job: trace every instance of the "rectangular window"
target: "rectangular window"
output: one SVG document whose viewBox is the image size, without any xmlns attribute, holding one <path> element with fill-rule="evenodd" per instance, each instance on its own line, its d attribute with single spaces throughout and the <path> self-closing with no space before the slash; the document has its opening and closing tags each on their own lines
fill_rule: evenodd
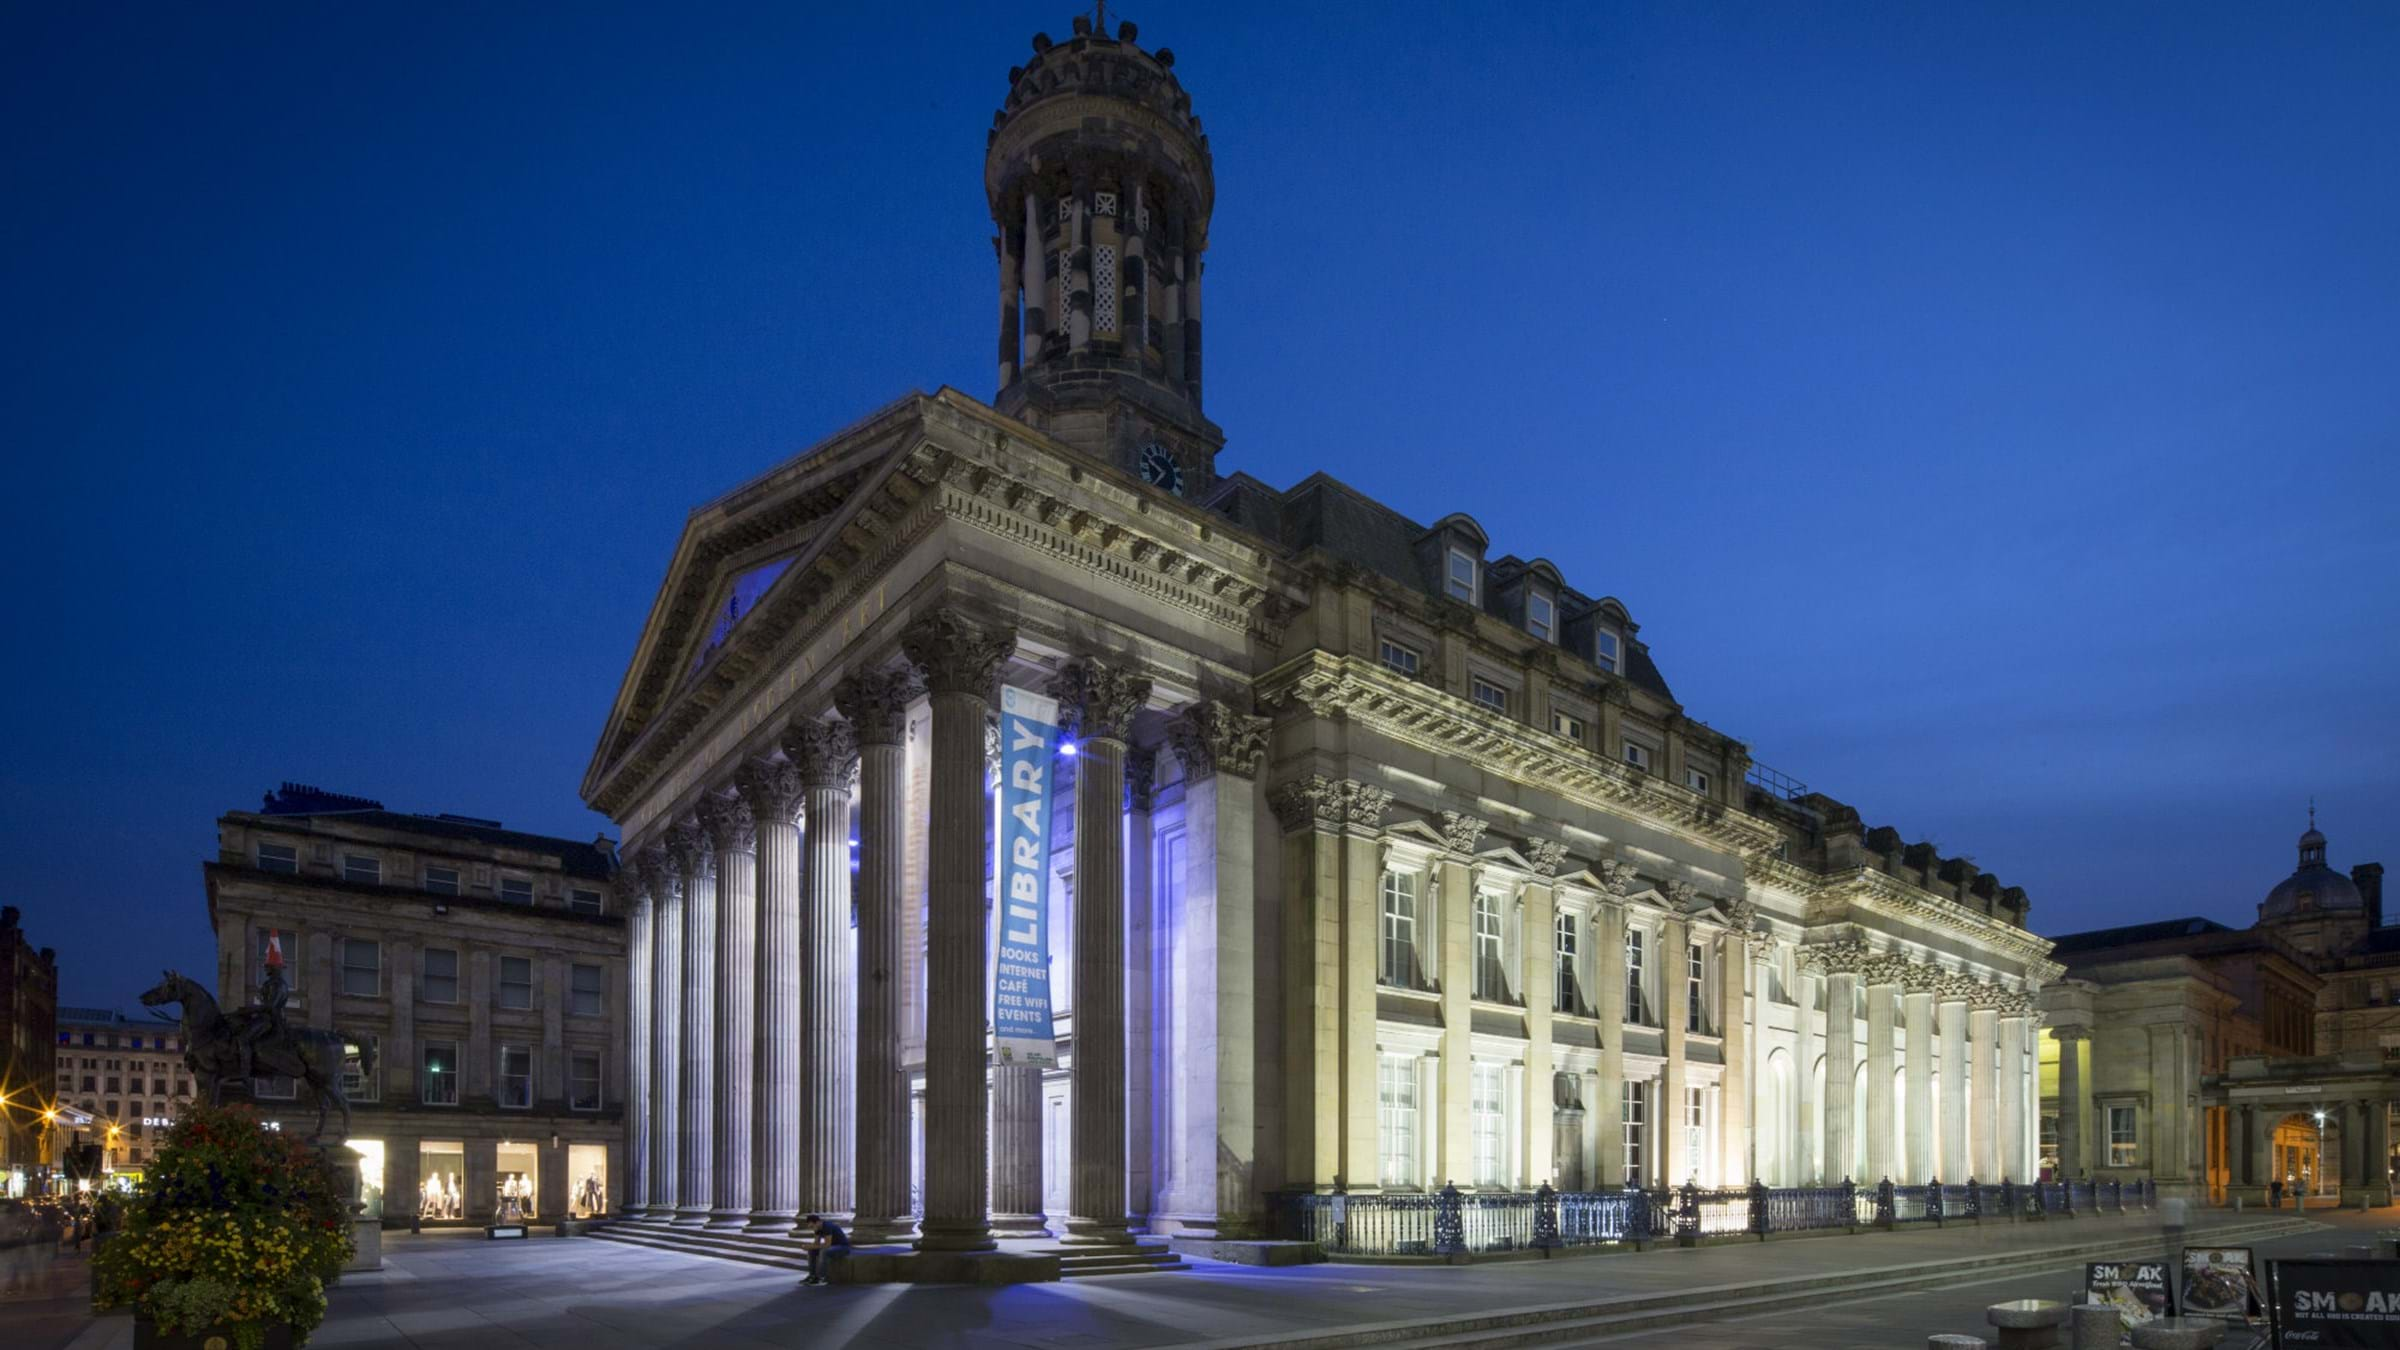
<svg viewBox="0 0 2400 1350">
<path fill-rule="evenodd" d="M 499 981 L 498 1004 L 501 1009 L 526 1010 L 533 1008 L 533 972 L 530 958 L 502 956 L 499 962 Z"/>
<path fill-rule="evenodd" d="M 1472 605 L 1477 603 L 1477 564 L 1473 555 L 1455 548 L 1448 552 L 1447 591 L 1450 597 Z"/>
<path fill-rule="evenodd" d="M 1615 632 L 1601 628 L 1595 632 L 1594 661 L 1601 670 L 1614 674 L 1621 673 L 1620 641 Z"/>
<path fill-rule="evenodd" d="M 1586 723 L 1580 718 L 1554 707 L 1552 711 L 1551 730 L 1555 734 L 1580 743 L 1585 737 Z"/>
<path fill-rule="evenodd" d="M 444 896 L 457 896 L 460 892 L 460 875 L 456 868 L 428 865 L 423 870 L 423 887 L 427 893 Z"/>
<path fill-rule="evenodd" d="M 452 949 L 429 949 L 424 951 L 424 973 L 422 983 L 421 996 L 427 1003 L 452 1004 L 458 1003 L 458 953 Z"/>
<path fill-rule="evenodd" d="M 1509 712 L 1509 691 L 1502 686 L 1478 676 L 1473 678 L 1471 684 L 1471 696 L 1474 702 L 1504 715 Z"/>
<path fill-rule="evenodd" d="M 571 967 L 569 1012 L 579 1016 L 600 1016 L 603 1012 L 603 970 L 601 966 L 578 964 Z"/>
<path fill-rule="evenodd" d="M 1630 1023 L 1646 1024 L 1648 1020 L 1644 998 L 1644 951 L 1643 932 L 1638 929 L 1628 928 L 1625 936 L 1627 987 L 1625 1020 Z"/>
<path fill-rule="evenodd" d="M 577 888 L 569 891 L 568 907 L 571 912 L 598 914 L 603 912 L 604 904 L 601 891 Z"/>
<path fill-rule="evenodd" d="M 1545 641 L 1553 637 L 1555 625 L 1555 613 L 1553 603 L 1549 596 L 1538 592 L 1528 593 L 1527 604 L 1527 629 L 1533 635 Z"/>
<path fill-rule="evenodd" d="M 262 842 L 257 845 L 257 865 L 260 870 L 273 873 L 296 874 L 298 870 L 296 848 L 287 845 Z"/>
<path fill-rule="evenodd" d="M 1471 1094 L 1474 1180 L 1478 1186 L 1496 1187 L 1507 1184 L 1504 1070 L 1499 1064 L 1473 1064 Z"/>
<path fill-rule="evenodd" d="M 1418 675 L 1421 664 L 1421 654 L 1415 649 L 1387 639 L 1379 640 L 1379 660 L 1392 670 L 1412 679 Z"/>
<path fill-rule="evenodd" d="M 422 1050 L 420 1082 L 420 1099 L 423 1104 L 453 1106 L 459 1103 L 457 1048 L 454 1041 L 426 1041 Z"/>
<path fill-rule="evenodd" d="M 1685 1122 L 1688 1156 L 1696 1175 L 1698 1161 L 1705 1156 L 1706 1123 L 1705 1118 L 1705 1089 L 1700 1087 L 1686 1087 Z"/>
<path fill-rule="evenodd" d="M 2040 1166 L 2053 1174 L 2058 1173 L 2060 1167 L 2058 1131 L 2059 1117 L 2053 1114 L 2042 1114 L 2040 1118 L 2038 1137 L 2039 1158 Z"/>
<path fill-rule="evenodd" d="M 529 1109 L 532 1104 L 532 1057 L 529 1047 L 503 1045 L 499 1052 L 499 1106 L 504 1109 Z"/>
<path fill-rule="evenodd" d="M 347 1039 L 341 1073 L 341 1086 L 346 1100 L 356 1103 L 379 1100 L 380 1092 L 374 1075 L 367 1072 L 366 1066 L 375 1060 L 376 1037 L 353 1034 Z"/>
<path fill-rule="evenodd" d="M 1696 769 L 1687 769 L 1687 787 L 1696 793 L 1707 794 L 1711 788 L 1711 780 L 1706 772 Z"/>
<path fill-rule="evenodd" d="M 1581 1003 L 1576 968 L 1578 932 L 1575 916 L 1563 910 L 1556 915 L 1555 930 L 1555 975 L 1554 1010 L 1573 1014 L 1581 1011 Z"/>
<path fill-rule="evenodd" d="M 2136 1108 L 2132 1106 L 2109 1106 L 2108 1111 L 2109 1157 L 2111 1167 L 2134 1166 L 2138 1160 L 2138 1137 L 2136 1125 Z"/>
<path fill-rule="evenodd" d="M 1417 1091 L 1415 1059 L 1406 1055 L 1386 1054 L 1379 1057 L 1379 1139 L 1381 1159 L 1381 1184 L 1387 1187 L 1416 1185 Z"/>
<path fill-rule="evenodd" d="M 283 978 L 289 990 L 296 993 L 302 988 L 300 952 L 296 934 L 293 930 L 259 929 L 256 935 L 256 971 L 262 979 L 267 968 L 271 937 L 282 964 Z"/>
<path fill-rule="evenodd" d="M 597 1052 L 578 1051 L 569 1053 L 568 1072 L 569 1109 L 577 1111 L 599 1111 L 602 1106 L 601 1056 Z"/>
<path fill-rule="evenodd" d="M 1645 1156 L 1647 1101 L 1647 1082 L 1629 1080 L 1624 1085 L 1622 1116 L 1624 1172 L 1623 1185 L 1640 1186 L 1646 1182 Z"/>
<path fill-rule="evenodd" d="M 380 994 L 380 944 L 373 940 L 345 939 L 342 945 L 342 991 L 345 995 L 359 997 L 374 997 Z"/>
<path fill-rule="evenodd" d="M 1687 997 L 1687 1032 L 1703 1033 L 1707 1028 L 1705 996 L 1705 964 L 1701 946 L 1696 943 L 1687 943 L 1686 993 Z"/>
<path fill-rule="evenodd" d="M 1381 959 L 1379 978 L 1382 983 L 1403 988 L 1417 987 L 1414 940 L 1416 921 L 1415 874 L 1386 871 L 1381 882 Z"/>
<path fill-rule="evenodd" d="M 376 885 L 381 883 L 382 876 L 380 859 L 369 855 L 345 854 L 343 864 L 343 880 L 355 883 Z"/>
<path fill-rule="evenodd" d="M 1651 769 L 1653 761 L 1652 753 L 1648 748 L 1638 743 L 1628 740 L 1623 745 L 1624 760 L 1628 765 L 1646 772 Z"/>
<path fill-rule="evenodd" d="M 529 906 L 534 903 L 534 885 L 529 879 L 503 877 L 499 884 L 499 897 L 503 902 Z"/>
<path fill-rule="evenodd" d="M 1473 997 L 1503 1002 L 1509 997 L 1503 954 L 1504 950 L 1499 899 L 1495 895 L 1480 892 L 1474 899 L 1472 909 L 1473 951 L 1475 960 L 1472 985 Z"/>
</svg>

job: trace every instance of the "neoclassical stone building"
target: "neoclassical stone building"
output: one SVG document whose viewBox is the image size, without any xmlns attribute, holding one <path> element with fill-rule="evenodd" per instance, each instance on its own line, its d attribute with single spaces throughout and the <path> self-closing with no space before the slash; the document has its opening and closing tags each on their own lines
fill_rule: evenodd
<svg viewBox="0 0 2400 1350">
<path fill-rule="evenodd" d="M 1751 766 L 1745 746 L 1687 715 L 1622 602 L 1505 552 L 1463 513 L 1423 525 L 1322 474 L 1283 490 L 1217 463 L 1225 435 L 1203 412 L 1201 291 L 1214 184 L 1208 143 L 1167 53 L 1079 21 L 1066 43 L 1037 36 L 991 127 L 985 182 L 997 238 L 998 394 L 989 404 L 951 390 L 904 398 L 690 514 L 593 757 L 582 794 L 624 827 L 634 980 L 632 1168 L 637 1213 L 686 1225 L 785 1231 L 803 1211 L 850 1214 L 859 1233 L 953 1252 L 1040 1230 L 1105 1245 L 1129 1230 L 1199 1235 L 1253 1232 L 1278 1189 L 1706 1182 L 2029 1177 L 2033 1162 L 2035 994 L 2056 973 L 2019 890 Z M 999 696 L 1004 685 L 1057 698 L 1070 733 L 1045 868 L 1058 1063 L 990 1062 Z"/>
</svg>

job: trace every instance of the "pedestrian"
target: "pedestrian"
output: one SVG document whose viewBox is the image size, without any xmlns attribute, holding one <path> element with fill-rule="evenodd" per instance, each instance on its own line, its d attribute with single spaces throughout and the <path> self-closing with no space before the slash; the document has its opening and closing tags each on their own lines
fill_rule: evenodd
<svg viewBox="0 0 2400 1350">
<path fill-rule="evenodd" d="M 835 1262 L 845 1260 L 851 1252 L 850 1238 L 838 1225 L 820 1215 L 810 1214 L 805 1220 L 811 1227 L 811 1240 L 807 1248 L 809 1267 L 805 1285 L 822 1285 L 828 1283 L 831 1270 Z"/>
</svg>

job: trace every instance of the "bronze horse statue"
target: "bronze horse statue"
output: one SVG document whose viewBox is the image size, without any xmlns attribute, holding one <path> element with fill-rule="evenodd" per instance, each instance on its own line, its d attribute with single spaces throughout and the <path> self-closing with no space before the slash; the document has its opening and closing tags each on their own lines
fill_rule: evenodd
<svg viewBox="0 0 2400 1350">
<path fill-rule="evenodd" d="M 202 984 L 169 970 L 159 984 L 141 995 L 141 1003 L 154 1009 L 166 1004 L 180 1004 L 185 1061 L 197 1080 L 207 1084 L 212 1105 L 220 1103 L 224 1084 L 243 1081 L 243 1034 L 266 1010 L 254 1006 L 223 1012 Z M 305 1085 L 313 1096 L 318 1118 L 314 1138 L 323 1138 L 329 1108 L 339 1108 L 343 1138 L 347 1138 L 352 1112 L 340 1084 L 348 1038 L 337 1032 L 315 1028 L 285 1026 L 258 1039 L 251 1052 L 253 1072 L 289 1078 Z M 375 1070 L 372 1043 L 360 1040 L 363 1073 L 371 1077 Z"/>
</svg>

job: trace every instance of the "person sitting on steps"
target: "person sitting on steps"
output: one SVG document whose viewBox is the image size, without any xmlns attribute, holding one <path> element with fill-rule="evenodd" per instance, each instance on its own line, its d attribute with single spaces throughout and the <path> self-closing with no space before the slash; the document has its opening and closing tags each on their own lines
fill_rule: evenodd
<svg viewBox="0 0 2400 1350">
<path fill-rule="evenodd" d="M 848 1257 L 852 1248 L 847 1233 L 833 1222 L 819 1215 L 809 1214 L 804 1221 L 810 1226 L 811 1240 L 808 1246 L 808 1277 L 802 1282 L 806 1285 L 822 1285 L 828 1283 L 833 1264 Z"/>
</svg>

